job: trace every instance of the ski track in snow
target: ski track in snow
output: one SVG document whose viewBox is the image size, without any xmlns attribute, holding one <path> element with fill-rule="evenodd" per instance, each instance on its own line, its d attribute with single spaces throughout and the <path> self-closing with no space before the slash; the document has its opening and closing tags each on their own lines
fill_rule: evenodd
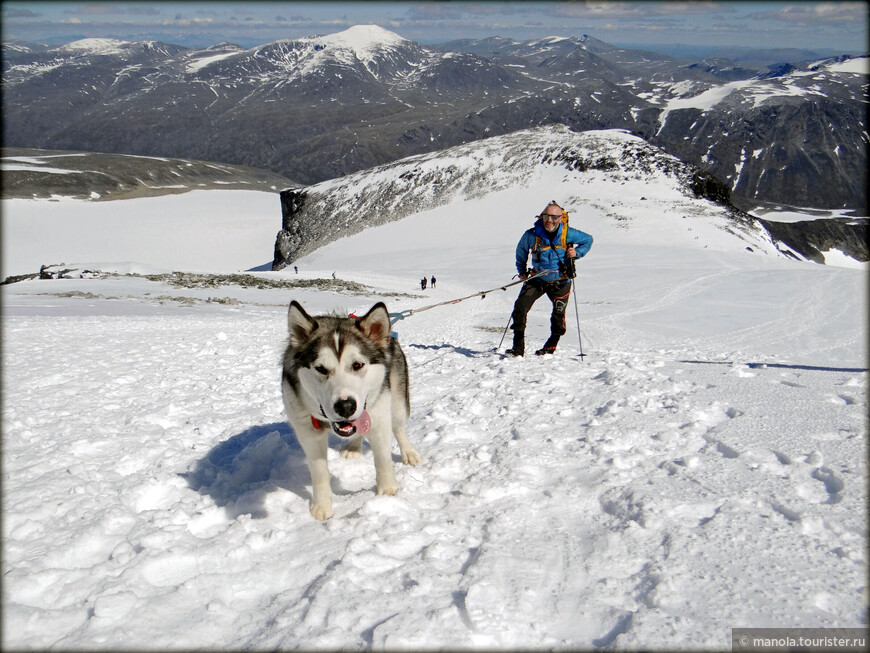
<svg viewBox="0 0 870 653">
<path fill-rule="evenodd" d="M 329 453 L 337 515 L 324 525 L 309 516 L 310 482 L 302 453 L 284 418 L 279 389 L 279 364 L 285 336 L 284 307 L 167 308 L 149 314 L 105 317 L 98 301 L 93 315 L 4 317 L 4 643 L 11 647 L 113 646 L 282 648 L 525 647 L 723 647 L 738 626 L 861 626 L 866 612 L 866 469 L 864 459 L 866 374 L 844 368 L 766 367 L 725 360 L 693 348 L 596 350 L 580 363 L 570 329 L 557 356 L 508 360 L 490 352 L 501 332 L 491 325 L 508 314 L 512 297 L 447 306 L 398 324 L 411 371 L 412 415 L 408 431 L 424 460 L 417 468 L 403 466 L 394 447 L 399 495 L 376 497 L 370 450 L 357 460 L 341 459 L 334 439 Z M 658 311 L 696 286 L 716 283 L 716 275 L 697 278 L 643 308 Z M 601 341 L 615 322 L 613 316 L 588 325 Z M 542 335 L 548 310 L 539 305 L 532 311 Z M 336 301 L 303 292 L 303 304 Z M 366 307 L 367 299 L 338 297 L 338 301 Z"/>
</svg>

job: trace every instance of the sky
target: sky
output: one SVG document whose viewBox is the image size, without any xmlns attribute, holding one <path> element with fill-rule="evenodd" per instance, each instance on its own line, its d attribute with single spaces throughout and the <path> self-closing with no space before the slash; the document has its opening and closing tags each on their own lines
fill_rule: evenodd
<svg viewBox="0 0 870 653">
<path fill-rule="evenodd" d="M 226 40 L 248 48 L 281 39 L 334 33 L 356 24 L 376 24 L 421 43 L 500 36 L 518 40 L 586 34 L 617 46 L 653 46 L 662 51 L 677 46 L 779 48 L 794 48 L 862 53 L 868 50 L 867 5 L 863 2 L 721 2 L 715 1 L 581 2 L 232 2 L 162 2 L 146 0 L 135 2 L 2 2 L 3 39 L 45 43 L 56 45 L 85 37 L 107 37 L 125 40 L 157 40 L 193 47 L 206 47 Z"/>
</svg>

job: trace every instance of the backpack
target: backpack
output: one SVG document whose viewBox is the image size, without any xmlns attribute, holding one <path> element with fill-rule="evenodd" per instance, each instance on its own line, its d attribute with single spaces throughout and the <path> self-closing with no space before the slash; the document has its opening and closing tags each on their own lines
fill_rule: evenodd
<svg viewBox="0 0 870 653">
<path fill-rule="evenodd" d="M 551 249 L 561 249 L 567 252 L 567 240 L 568 224 L 569 220 L 567 212 L 563 208 L 561 221 L 562 227 L 559 242 L 554 245 L 550 242 L 544 240 L 536 234 L 536 238 L 534 247 L 532 251 L 532 261 L 537 262 L 540 258 L 540 254 L 545 251 Z M 570 278 L 567 274 L 563 274 L 559 280 Z"/>
</svg>

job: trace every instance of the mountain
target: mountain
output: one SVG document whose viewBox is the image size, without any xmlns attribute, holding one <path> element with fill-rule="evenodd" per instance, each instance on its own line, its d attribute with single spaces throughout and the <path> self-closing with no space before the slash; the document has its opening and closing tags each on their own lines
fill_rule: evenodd
<svg viewBox="0 0 870 653">
<path fill-rule="evenodd" d="M 688 230 L 698 246 L 755 251 L 825 262 L 824 251 L 843 250 L 858 261 L 868 261 L 866 244 L 861 248 L 867 224 L 853 225 L 827 220 L 796 224 L 774 232 L 773 223 L 758 220 L 730 205 L 728 188 L 712 176 L 621 130 L 576 133 L 563 126 L 554 125 L 492 138 L 430 154 L 419 155 L 305 188 L 289 189 L 281 193 L 283 224 L 276 240 L 272 270 L 279 270 L 330 242 L 458 201 L 477 199 L 485 206 L 491 194 L 513 188 L 558 187 L 561 202 L 581 214 L 591 210 L 603 213 L 606 220 L 626 230 L 646 228 L 643 208 L 655 211 L 665 201 L 669 206 L 661 225 L 681 235 Z M 825 223 L 827 239 L 807 238 L 808 230 L 816 230 Z"/>
<path fill-rule="evenodd" d="M 101 153 L 37 150 L 22 148 L 3 148 L 1 161 L 3 198 L 72 198 L 109 200 L 153 196 L 210 188 L 264 190 L 279 190 L 295 183 L 269 171 L 225 164 L 190 160 Z"/>
<path fill-rule="evenodd" d="M 787 67 L 719 59 L 700 62 L 614 47 L 590 37 L 541 39 L 524 42 L 498 38 L 452 43 L 448 48 L 425 47 L 371 24 L 324 36 L 278 41 L 249 49 L 225 43 L 200 50 L 156 42 L 127 43 L 108 39 L 86 39 L 55 48 L 4 45 L 3 139 L 7 146 L 107 152 L 215 161 L 264 168 L 308 185 L 410 156 L 544 125 L 563 124 L 576 131 L 619 128 L 627 130 L 726 181 L 735 203 L 745 209 L 768 203 L 866 212 L 866 58 L 781 62 Z"/>
<path fill-rule="evenodd" d="M 733 197 L 800 206 L 866 208 L 867 160 L 867 137 L 862 126 L 866 124 L 867 57 L 860 59 L 830 60 L 799 69 L 787 66 L 782 74 L 771 74 L 712 87 L 700 92 L 694 87 L 688 94 L 669 97 L 661 117 L 659 130 L 650 140 L 685 160 L 702 166 L 731 186 Z"/>
</svg>

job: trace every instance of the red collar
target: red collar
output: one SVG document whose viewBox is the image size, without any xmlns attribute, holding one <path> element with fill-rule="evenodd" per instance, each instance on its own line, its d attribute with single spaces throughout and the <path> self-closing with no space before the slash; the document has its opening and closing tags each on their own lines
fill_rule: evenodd
<svg viewBox="0 0 870 653">
<path fill-rule="evenodd" d="M 313 427 L 317 430 L 324 428 L 324 423 L 319 420 L 313 416 L 312 415 L 311 419 Z"/>
</svg>

